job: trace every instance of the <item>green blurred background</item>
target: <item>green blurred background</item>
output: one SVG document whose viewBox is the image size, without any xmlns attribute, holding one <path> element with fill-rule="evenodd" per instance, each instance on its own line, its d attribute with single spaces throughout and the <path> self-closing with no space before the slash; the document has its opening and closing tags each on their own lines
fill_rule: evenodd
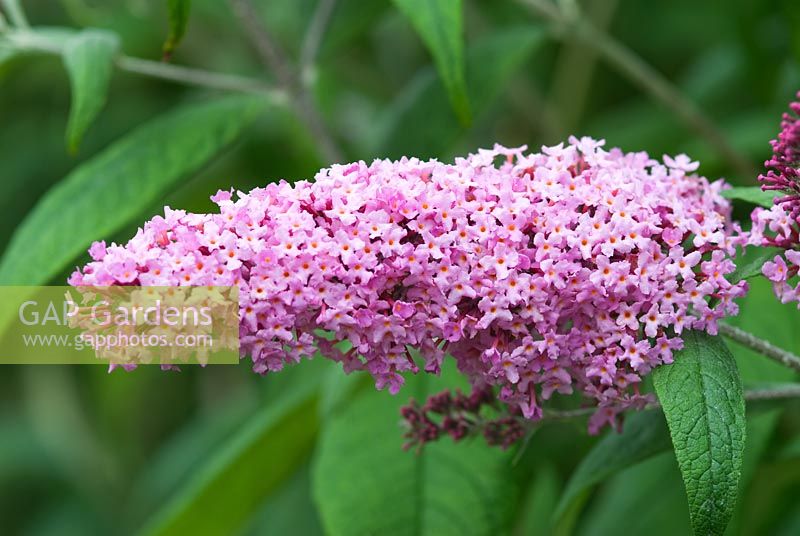
<svg viewBox="0 0 800 536">
<path fill-rule="evenodd" d="M 409 472 L 421 463 L 403 450 L 397 408 L 410 394 L 377 393 L 325 363 L 312 362 L 267 379 L 251 373 L 247 365 L 165 373 L 150 367 L 108 375 L 102 367 L 5 367 L 0 378 L 0 534 L 128 534 L 148 526 L 157 533 L 197 533 L 292 534 L 369 533 L 366 523 L 343 531 L 330 507 L 319 505 L 342 483 L 319 467 L 320 457 L 354 470 L 339 474 L 366 497 L 346 515 L 370 517 L 370 472 L 386 460 L 403 459 Z M 608 145 L 660 155 L 686 152 L 702 163 L 700 171 L 708 177 L 725 176 L 735 184 L 755 184 L 755 176 L 736 166 L 657 99 L 584 44 L 575 42 L 519 3 L 508 0 L 464 0 L 468 85 L 474 120 L 468 127 L 458 123 L 434 70 L 430 54 L 406 18 L 387 0 L 338 0 L 322 40 L 315 65 L 304 73 L 325 123 L 348 160 L 409 155 L 447 159 L 499 142 L 508 146 L 556 144 L 571 133 L 606 138 Z M 780 115 L 800 84 L 800 8 L 796 0 L 583 0 L 582 13 L 655 68 L 704 112 L 754 171 L 770 155 L 768 141 L 776 135 Z M 77 155 L 70 155 L 63 144 L 70 103 L 69 83 L 61 61 L 53 55 L 23 55 L 0 64 L 0 243 L 4 248 L 20 222 L 43 195 L 73 169 L 134 128 L 178 106 L 217 97 L 221 93 L 115 71 L 106 107 L 90 128 Z M 547 426 L 534 434 L 523 453 L 490 453 L 513 477 L 488 524 L 459 527 L 460 512 L 448 513 L 452 533 L 579 534 L 688 534 L 688 509 L 674 456 L 664 453 L 607 479 L 560 521 L 550 516 L 571 473 L 597 439 L 586 436 L 584 424 Z M 313 136 L 286 106 L 270 106 L 235 142 L 200 171 L 185 178 L 140 214 L 141 221 L 161 212 L 163 204 L 200 212 L 213 209 L 208 197 L 220 188 L 249 189 L 277 179 L 308 179 L 326 163 Z M 734 534 L 800 534 L 800 422 L 796 405 L 751 416 L 743 501 L 729 531 Z M 117 32 L 127 55 L 158 61 L 167 31 L 166 4 L 153 0 L 101 1 L 23 1 L 30 22 L 37 26 L 99 27 Z M 195 0 L 185 38 L 171 63 L 271 80 L 226 2 Z M 800 352 L 800 317 L 792 307 L 776 307 L 766 284 L 757 282 L 737 322 L 794 352 Z M 290 58 L 298 59 L 317 0 L 262 0 L 255 2 L 261 19 Z M 740 348 L 734 348 L 745 382 L 792 379 L 791 375 Z M 450 489 L 449 507 L 470 508 L 468 493 L 456 482 L 435 484 L 424 497 L 436 504 L 438 486 Z M 339 437 L 328 429 L 331 421 L 365 440 L 355 446 L 321 453 Z M 418 515 L 417 497 L 388 486 L 391 508 Z M 392 534 L 439 533 L 436 523 L 412 525 L 400 518 Z M 446 441 L 428 463 L 443 464 L 461 447 Z M 95 238 L 124 241 L 136 231 L 137 221 L 114 235 Z M 483 474 L 496 466 L 484 462 L 458 470 Z M 379 422 L 370 408 L 386 408 Z M 50 282 L 63 284 L 68 271 Z"/>
</svg>

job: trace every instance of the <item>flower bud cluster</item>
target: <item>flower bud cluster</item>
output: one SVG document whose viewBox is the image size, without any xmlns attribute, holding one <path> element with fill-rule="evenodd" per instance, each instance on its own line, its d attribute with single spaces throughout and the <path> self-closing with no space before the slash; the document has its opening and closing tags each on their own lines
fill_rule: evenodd
<svg viewBox="0 0 800 536">
<path fill-rule="evenodd" d="M 405 436 L 408 441 L 404 445 L 404 449 L 415 447 L 420 450 L 426 444 L 447 435 L 455 441 L 481 434 L 489 445 L 508 448 L 524 437 L 526 430 L 520 420 L 521 416 L 518 409 L 509 413 L 497 414 L 497 402 L 491 389 L 485 387 L 472 390 L 471 395 L 465 395 L 459 389 L 453 394 L 447 390 L 432 396 L 421 406 L 412 399 L 408 405 L 400 409 L 407 430 Z M 494 413 L 493 417 L 485 415 L 487 408 Z"/>
</svg>

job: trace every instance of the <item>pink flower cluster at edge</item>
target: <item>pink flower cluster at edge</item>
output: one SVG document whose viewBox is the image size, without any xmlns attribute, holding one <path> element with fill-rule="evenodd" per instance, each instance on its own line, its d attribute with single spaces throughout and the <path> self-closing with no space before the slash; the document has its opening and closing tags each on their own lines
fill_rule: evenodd
<svg viewBox="0 0 800 536">
<path fill-rule="evenodd" d="M 797 302 L 800 309 L 800 287 L 789 283 L 800 271 L 800 92 L 797 93 L 797 101 L 790 104 L 790 111 L 784 114 L 778 139 L 772 140 L 773 157 L 764 164 L 769 170 L 758 178 L 764 191 L 776 191 L 775 205 L 768 209 L 757 208 L 752 214 L 753 226 L 750 236 L 750 243 L 755 245 L 779 247 L 785 250 L 782 255 L 776 255 L 772 261 L 765 263 L 762 271 L 765 276 L 772 281 L 776 295 L 784 303 Z"/>
<path fill-rule="evenodd" d="M 164 217 L 155 217 L 125 246 L 95 243 L 90 251 L 94 261 L 70 276 L 72 285 L 240 285 L 240 355 L 251 356 L 256 373 L 274 371 L 320 352 L 349 371 L 367 370 L 378 386 L 396 393 L 403 384 L 403 372 L 419 372 L 410 348 L 418 349 L 425 372 L 436 373 L 448 353 L 476 387 L 496 386 L 499 398 L 532 420 L 541 417 L 541 400 L 578 391 L 598 405 L 589 431 L 614 423 L 620 410 L 641 406 L 648 400 L 638 389 L 644 375 L 658 365 L 670 363 L 682 330 L 701 329 L 715 334 L 718 319 L 738 313 L 734 299 L 746 293 L 746 282 L 733 285 L 724 277 L 736 268 L 730 257 L 745 238 L 730 221 L 730 205 L 719 193 L 728 185 L 694 175 L 698 165 L 683 155 L 660 162 L 645 154 L 603 149 L 604 141 L 570 138 L 569 142 L 534 153 L 497 146 L 447 164 L 410 158 L 338 165 L 320 171 L 313 182 L 277 183 L 246 193 L 220 192 L 212 198 L 220 207 L 220 214 L 193 214 L 166 208 Z"/>
</svg>

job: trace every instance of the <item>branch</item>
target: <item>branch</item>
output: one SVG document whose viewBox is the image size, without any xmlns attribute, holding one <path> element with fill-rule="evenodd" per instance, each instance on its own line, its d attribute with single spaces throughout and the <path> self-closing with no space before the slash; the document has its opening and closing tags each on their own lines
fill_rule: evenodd
<svg viewBox="0 0 800 536">
<path fill-rule="evenodd" d="M 258 80 L 241 76 L 219 73 L 193 68 L 153 61 L 122 55 L 115 60 L 116 67 L 121 70 L 150 77 L 188 85 L 213 89 L 265 95 L 277 104 L 286 103 L 287 99 L 284 92 Z M 57 41 L 45 38 L 31 31 L 13 30 L 3 36 L 17 49 L 25 51 L 57 55 L 61 55 L 63 51 L 63 45 Z"/>
<path fill-rule="evenodd" d="M 745 391 L 745 400 L 751 401 L 774 400 L 778 400 L 800 398 L 800 384 L 786 384 L 779 387 L 756 389 Z"/>
<path fill-rule="evenodd" d="M 323 157 L 328 163 L 339 162 L 343 161 L 342 152 L 328 131 L 310 95 L 298 82 L 283 51 L 273 39 L 271 33 L 261 21 L 260 16 L 250 0 L 229 0 L 232 9 L 256 50 L 264 66 L 274 73 L 282 89 L 288 94 L 290 102 L 297 115 L 308 129 L 319 145 Z"/>
<path fill-rule="evenodd" d="M 509 88 L 508 97 L 514 108 L 514 112 L 528 125 L 542 138 L 546 140 L 558 140 L 563 137 L 564 129 L 559 111 L 555 106 L 548 105 L 536 87 L 526 81 L 522 81 Z"/>
<path fill-rule="evenodd" d="M 272 100 L 278 103 L 286 103 L 287 99 L 285 92 L 254 79 L 235 75 L 224 74 L 159 62 L 146 60 L 127 56 L 120 56 L 116 61 L 116 65 L 120 70 L 154 78 L 176 82 L 188 85 L 215 89 L 267 95 Z"/>
<path fill-rule="evenodd" d="M 587 50 L 581 43 L 573 42 L 566 45 L 559 51 L 548 100 L 552 104 L 547 108 L 554 108 L 558 110 L 562 129 L 557 138 L 562 138 L 574 131 L 583 113 L 597 63 L 598 50 L 594 49 Z M 585 18 L 593 20 L 598 29 L 603 30 L 610 24 L 619 0 L 605 0 L 587 4 Z M 562 7 L 562 12 L 567 9 L 577 14 L 578 6 L 571 2 Z"/>
<path fill-rule="evenodd" d="M 786 384 L 775 387 L 745 390 L 744 395 L 744 400 L 749 401 L 782 400 L 800 399 L 800 383 L 796 384 Z M 545 410 L 542 418 L 537 421 L 531 421 L 520 417 L 524 422 L 526 426 L 534 427 L 546 422 L 558 422 L 576 420 L 592 415 L 596 410 L 596 408 L 580 408 L 572 410 Z M 645 406 L 643 409 L 660 409 L 660 403 L 656 401 Z"/>
<path fill-rule="evenodd" d="M 255 48 L 258 55 L 265 67 L 274 73 L 280 85 L 289 88 L 294 87 L 294 78 L 285 54 L 279 46 L 273 39 L 266 27 L 260 21 L 260 15 L 256 10 L 251 2 L 247 0 L 229 0 L 233 12 Z"/>
<path fill-rule="evenodd" d="M 664 76 L 631 50 L 610 36 L 579 16 L 569 16 L 547 0 L 516 0 L 539 15 L 547 19 L 554 25 L 558 37 L 562 39 L 575 39 L 594 49 L 631 81 L 639 86 L 670 109 L 688 126 L 704 138 L 743 176 L 755 176 L 754 166 L 738 152 L 716 126 L 694 103 L 684 97 L 678 89 Z"/>
<path fill-rule="evenodd" d="M 774 360 L 796 371 L 800 372 L 800 357 L 788 351 L 782 349 L 765 340 L 761 339 L 750 333 L 730 325 L 722 323 L 718 325 L 719 333 L 766 357 Z"/>
<path fill-rule="evenodd" d="M 320 0 L 305 35 L 300 58 L 300 69 L 301 75 L 305 76 L 306 71 L 310 69 L 314 64 L 326 29 L 336 6 L 336 0 Z"/>
</svg>

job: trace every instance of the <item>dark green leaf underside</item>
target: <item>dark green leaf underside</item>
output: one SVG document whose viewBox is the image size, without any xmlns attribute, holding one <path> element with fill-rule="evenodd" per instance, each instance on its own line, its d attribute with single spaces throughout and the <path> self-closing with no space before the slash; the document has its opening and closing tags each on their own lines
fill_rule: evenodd
<svg viewBox="0 0 800 536">
<path fill-rule="evenodd" d="M 463 8 L 461 0 L 393 0 L 399 9 L 409 20 L 426 45 L 433 57 L 455 112 L 462 124 L 469 124 L 471 116 L 465 73 L 463 29 Z"/>
</svg>

